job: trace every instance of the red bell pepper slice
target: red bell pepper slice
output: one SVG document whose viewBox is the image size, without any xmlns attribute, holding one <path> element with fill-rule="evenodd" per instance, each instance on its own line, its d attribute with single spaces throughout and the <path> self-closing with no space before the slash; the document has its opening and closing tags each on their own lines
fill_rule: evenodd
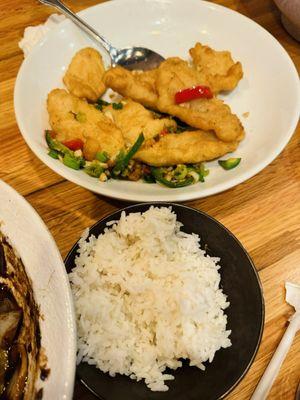
<svg viewBox="0 0 300 400">
<path fill-rule="evenodd" d="M 169 133 L 167 129 L 165 127 L 160 133 L 159 135 L 162 136 L 164 136 L 168 134 Z"/>
<path fill-rule="evenodd" d="M 74 139 L 72 140 L 71 140 L 63 142 L 63 146 L 64 145 L 68 148 L 73 151 L 79 150 L 83 150 L 82 149 L 84 145 L 84 142 L 80 139 Z"/>
<path fill-rule="evenodd" d="M 201 98 L 210 99 L 214 96 L 210 88 L 206 86 L 200 85 L 198 86 L 193 86 L 193 87 L 181 90 L 175 94 L 175 103 L 178 104 Z"/>
</svg>

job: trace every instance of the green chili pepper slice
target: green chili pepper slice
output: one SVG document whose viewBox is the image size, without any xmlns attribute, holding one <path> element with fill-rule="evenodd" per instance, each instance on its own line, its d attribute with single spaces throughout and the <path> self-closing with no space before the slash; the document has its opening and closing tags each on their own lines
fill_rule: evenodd
<svg viewBox="0 0 300 400">
<path fill-rule="evenodd" d="M 100 98 L 99 98 L 96 103 L 95 106 L 98 110 L 102 111 L 103 107 L 107 106 L 111 103 L 109 103 L 105 101 Z"/>
<path fill-rule="evenodd" d="M 107 152 L 103 151 L 104 152 L 97 152 L 96 155 L 96 160 L 100 161 L 101 162 L 105 163 L 109 160 L 109 156 Z"/>
<path fill-rule="evenodd" d="M 75 157 L 69 154 L 65 154 L 63 158 L 63 164 L 70 168 L 71 168 L 75 170 L 79 170 L 81 167 L 81 159 Z"/>
<path fill-rule="evenodd" d="M 192 177 L 188 177 L 182 180 L 176 181 L 169 181 L 163 177 L 163 170 L 162 168 L 158 168 L 152 167 L 151 170 L 152 174 L 156 181 L 157 182 L 161 183 L 161 184 L 170 188 L 178 188 L 190 185 L 194 183 L 194 178 Z"/>
<path fill-rule="evenodd" d="M 50 150 L 48 154 L 53 158 L 58 159 L 60 154 L 61 155 L 63 156 L 63 163 L 67 166 L 73 169 L 77 170 L 81 168 L 85 165 L 85 161 L 83 157 L 77 157 L 75 156 L 73 151 L 69 149 L 61 143 L 55 139 L 52 138 L 49 130 L 47 130 L 46 133 L 46 141 L 48 145 Z"/>
<path fill-rule="evenodd" d="M 226 160 L 219 160 L 218 162 L 221 167 L 226 170 L 230 170 L 236 167 L 240 164 L 241 160 L 241 158 L 230 158 Z"/>
<path fill-rule="evenodd" d="M 99 178 L 100 176 L 104 171 L 103 167 L 96 161 L 93 161 L 92 163 L 84 168 L 84 172 L 88 174 L 89 176 Z"/>
<path fill-rule="evenodd" d="M 157 182 L 156 181 L 152 174 L 144 174 L 143 176 L 143 180 L 144 182 L 149 184 L 153 183 Z"/>
<path fill-rule="evenodd" d="M 202 163 L 198 163 L 200 164 L 195 164 L 191 166 L 188 167 L 188 170 L 191 171 L 195 171 L 199 176 L 199 181 L 201 182 L 205 182 L 205 180 L 204 178 L 209 174 L 209 170 L 204 167 L 206 166 Z"/>
<path fill-rule="evenodd" d="M 123 109 L 123 105 L 120 101 L 119 103 L 112 103 L 112 105 L 113 109 L 118 110 L 119 110 Z"/>
<path fill-rule="evenodd" d="M 178 164 L 173 173 L 176 180 L 181 180 L 185 178 L 188 172 L 188 170 L 187 166 L 183 164 Z"/>
<path fill-rule="evenodd" d="M 126 155 L 122 149 L 118 156 L 116 162 L 116 164 L 112 171 L 112 175 L 116 177 L 120 175 L 123 170 L 128 166 L 129 162 L 139 149 L 144 141 L 144 137 L 143 133 L 141 133 L 136 141 L 130 149 Z"/>
<path fill-rule="evenodd" d="M 78 112 L 75 117 L 78 122 L 83 123 L 87 121 L 87 119 L 86 114 L 82 112 Z"/>
<path fill-rule="evenodd" d="M 69 149 L 68 148 L 58 141 L 52 138 L 49 130 L 46 130 L 45 134 L 46 138 L 46 141 L 50 150 L 54 150 L 59 153 L 64 154 L 62 155 L 68 154 L 72 156 L 74 155 L 74 152 Z"/>
<path fill-rule="evenodd" d="M 59 152 L 55 151 L 57 150 L 50 149 L 48 153 L 48 155 L 54 159 L 59 159 Z"/>
</svg>

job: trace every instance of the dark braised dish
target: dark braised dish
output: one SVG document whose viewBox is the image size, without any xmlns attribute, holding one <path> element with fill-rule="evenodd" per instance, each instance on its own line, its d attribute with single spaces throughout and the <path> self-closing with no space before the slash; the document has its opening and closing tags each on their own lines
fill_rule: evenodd
<svg viewBox="0 0 300 400">
<path fill-rule="evenodd" d="M 27 275 L 22 261 L 8 241 L 8 240 L 0 231 L 0 400 L 30 400 L 36 398 L 36 390 L 35 385 L 37 376 L 40 370 L 41 359 L 41 355 L 39 319 L 39 311 L 35 301 L 30 281 Z"/>
</svg>

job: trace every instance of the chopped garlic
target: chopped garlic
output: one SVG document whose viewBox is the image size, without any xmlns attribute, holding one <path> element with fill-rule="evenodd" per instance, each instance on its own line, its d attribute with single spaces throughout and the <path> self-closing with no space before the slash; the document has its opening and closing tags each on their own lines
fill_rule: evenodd
<svg viewBox="0 0 300 400">
<path fill-rule="evenodd" d="M 187 174 L 192 177 L 193 177 L 194 181 L 197 182 L 199 181 L 199 175 L 198 173 L 194 171 L 191 171 Z"/>
<path fill-rule="evenodd" d="M 107 176 L 104 172 L 102 173 L 101 174 L 99 178 L 100 181 L 103 182 L 107 181 Z"/>
<path fill-rule="evenodd" d="M 77 157 L 81 157 L 83 153 L 82 154 L 82 150 L 78 149 L 79 150 L 74 151 L 74 155 Z"/>
</svg>

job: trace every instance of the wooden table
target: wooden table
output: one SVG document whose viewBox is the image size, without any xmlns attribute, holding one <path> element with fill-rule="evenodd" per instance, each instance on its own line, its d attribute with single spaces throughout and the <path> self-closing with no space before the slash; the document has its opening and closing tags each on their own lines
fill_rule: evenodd
<svg viewBox="0 0 300 400">
<path fill-rule="evenodd" d="M 300 126 L 297 130 L 289 144 L 276 160 L 256 176 L 228 191 L 208 198 L 186 203 L 210 214 L 228 227 L 244 245 L 256 264 L 263 286 L 266 305 L 266 320 L 263 338 L 257 357 L 246 377 L 227 398 L 233 400 L 249 399 L 283 334 L 293 309 L 284 302 L 284 281 L 289 280 L 300 283 L 300 149 L 299 144 Z M 107 214 L 127 204 L 96 195 L 63 179 L 39 161 L 25 144 L 16 123 L 13 107 L 13 89 L 17 73 L 23 59 L 18 43 L 26 26 L 43 23 L 53 10 L 33 0 L 1 0 L 0 17 L 0 91 L 1 95 L 0 116 L 0 178 L 12 186 L 27 199 L 42 217 L 54 237 L 63 257 L 84 229 Z M 271 0 L 219 0 L 215 2 L 231 8 L 255 20 L 275 36 L 287 51 L 300 71 L 300 45 L 288 35 L 281 26 L 279 14 Z M 269 399 L 293 400 L 300 379 L 300 335 L 298 334 L 270 394 Z M 72 0 L 66 1 L 76 11 L 97 4 L 99 0 Z M 73 398 L 87 400 L 95 398 L 77 381 Z"/>
</svg>

